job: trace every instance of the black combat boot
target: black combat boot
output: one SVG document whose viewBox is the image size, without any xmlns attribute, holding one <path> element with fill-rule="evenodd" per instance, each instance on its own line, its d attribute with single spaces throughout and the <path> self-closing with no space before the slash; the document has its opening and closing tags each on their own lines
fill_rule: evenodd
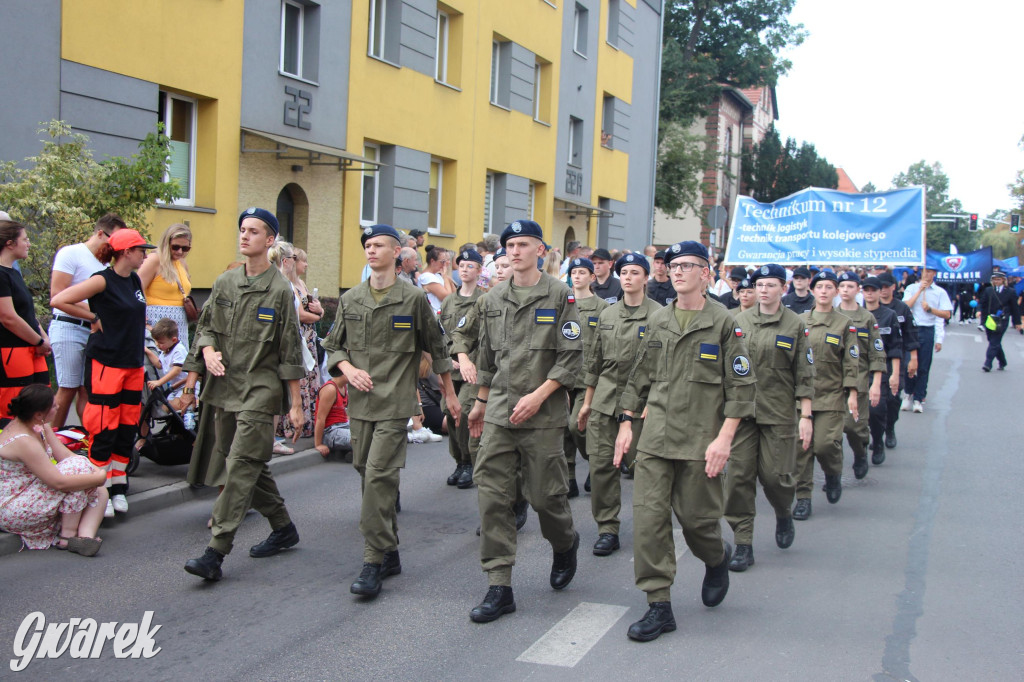
<svg viewBox="0 0 1024 682">
<path fill-rule="evenodd" d="M 775 536 L 777 546 L 781 549 L 789 548 L 792 544 L 795 538 L 795 528 L 792 517 L 777 517 L 777 526 Z"/>
<path fill-rule="evenodd" d="M 724 600 L 729 588 L 729 566 L 732 556 L 732 546 L 725 542 L 725 550 L 723 559 L 717 566 L 706 565 L 706 571 L 702 586 L 701 597 L 705 606 L 712 607 L 716 606 Z"/>
<path fill-rule="evenodd" d="M 568 492 L 567 497 L 571 499 L 579 496 L 579 489 L 578 484 L 575 478 L 573 478 L 568 481 Z"/>
<path fill-rule="evenodd" d="M 457 464 L 456 468 L 450 476 L 446 479 L 446 484 L 450 486 L 454 486 L 458 484 L 459 479 L 462 474 L 464 467 L 465 466 L 461 464 Z"/>
<path fill-rule="evenodd" d="M 381 564 L 369 563 L 364 563 L 360 574 L 356 581 L 351 584 L 350 591 L 354 594 L 371 597 L 376 597 L 379 593 L 381 589 Z"/>
<path fill-rule="evenodd" d="M 551 587 L 557 590 L 563 589 L 569 585 L 575 575 L 577 568 L 577 556 L 580 539 L 579 533 L 574 531 L 574 540 L 570 549 L 564 552 L 558 552 L 554 553 L 552 566 L 550 576 L 550 583 Z"/>
<path fill-rule="evenodd" d="M 838 502 L 842 493 L 841 475 L 830 475 L 826 474 L 825 479 L 825 484 L 823 489 L 826 494 L 827 501 L 831 504 L 834 504 Z"/>
<path fill-rule="evenodd" d="M 471 610 L 470 617 L 473 622 L 481 623 L 492 622 L 507 613 L 516 612 L 516 606 L 511 586 L 491 586 L 481 604 Z"/>
<path fill-rule="evenodd" d="M 728 570 L 736 572 L 743 572 L 755 563 L 751 545 L 747 544 L 737 544 L 735 552 L 731 560 L 728 565 Z"/>
<path fill-rule="evenodd" d="M 472 465 L 468 464 L 463 465 L 463 470 L 457 482 L 458 489 L 467 489 L 472 487 L 474 482 Z"/>
<path fill-rule="evenodd" d="M 519 501 L 513 505 L 513 510 L 515 517 L 517 531 L 521 530 L 526 523 L 528 512 L 528 504 L 526 500 Z"/>
<path fill-rule="evenodd" d="M 299 537 L 295 524 L 290 522 L 286 526 L 273 531 L 264 541 L 252 547 L 249 552 L 251 557 L 258 558 L 263 558 L 275 555 L 284 550 L 292 547 L 299 542 Z"/>
<path fill-rule="evenodd" d="M 886 456 L 885 447 L 879 443 L 875 443 L 872 447 L 871 463 L 876 466 L 883 464 L 885 462 Z"/>
<path fill-rule="evenodd" d="M 802 498 L 797 500 L 793 511 L 792 518 L 796 520 L 806 520 L 812 515 L 812 506 L 810 498 Z"/>
<path fill-rule="evenodd" d="M 401 574 L 402 568 L 398 549 L 385 552 L 381 566 L 379 578 L 383 579 L 390 576 Z"/>
<path fill-rule="evenodd" d="M 852 468 L 856 479 L 860 480 L 864 478 L 868 472 L 869 468 L 866 453 L 861 453 L 856 455 L 855 453 L 853 467 Z"/>
<path fill-rule="evenodd" d="M 620 548 L 619 538 L 617 534 L 609 533 L 601 533 L 593 548 L 593 554 L 599 556 L 608 556 Z"/>
<path fill-rule="evenodd" d="M 653 640 L 659 637 L 662 633 L 676 631 L 676 625 L 672 611 L 670 602 L 655 602 L 648 605 L 649 609 L 642 619 L 632 624 L 627 631 L 627 636 L 632 640 L 644 642 Z"/>
<path fill-rule="evenodd" d="M 211 582 L 218 581 L 222 578 L 222 571 L 221 566 L 223 561 L 224 555 L 208 546 L 201 557 L 188 560 L 184 567 L 187 572 Z"/>
</svg>

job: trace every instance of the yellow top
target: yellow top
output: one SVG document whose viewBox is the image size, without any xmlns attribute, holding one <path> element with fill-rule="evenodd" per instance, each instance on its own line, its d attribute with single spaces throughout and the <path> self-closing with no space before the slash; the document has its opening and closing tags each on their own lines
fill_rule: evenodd
<svg viewBox="0 0 1024 682">
<path fill-rule="evenodd" d="M 178 306 L 183 306 L 183 296 L 175 283 L 169 282 L 157 273 L 145 292 L 147 305 Z M 172 261 L 173 266 L 176 270 L 183 290 L 186 296 L 190 291 L 191 287 L 188 275 L 181 261 Z"/>
</svg>

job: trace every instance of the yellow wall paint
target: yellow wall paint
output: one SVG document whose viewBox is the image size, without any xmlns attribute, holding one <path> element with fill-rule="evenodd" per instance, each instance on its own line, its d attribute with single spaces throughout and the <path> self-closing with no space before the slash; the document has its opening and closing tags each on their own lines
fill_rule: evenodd
<svg viewBox="0 0 1024 682">
<path fill-rule="evenodd" d="M 153 209 L 148 215 L 156 238 L 172 223 L 189 222 L 194 234 L 193 250 L 188 259 L 194 287 L 208 288 L 236 250 L 240 106 L 242 65 L 243 2 L 223 0 L 77 0 L 62 2 L 62 59 L 153 82 L 166 89 L 196 98 L 199 102 L 196 147 L 196 206 L 217 210 L 215 214 L 169 208 Z"/>
</svg>

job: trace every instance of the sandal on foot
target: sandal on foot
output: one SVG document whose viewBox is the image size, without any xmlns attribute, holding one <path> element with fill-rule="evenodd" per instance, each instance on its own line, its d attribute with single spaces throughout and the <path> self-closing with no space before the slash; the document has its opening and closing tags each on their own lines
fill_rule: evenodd
<svg viewBox="0 0 1024 682">
<path fill-rule="evenodd" d="M 273 454 L 282 455 L 290 455 L 295 453 L 294 449 L 286 445 L 282 442 L 275 442 L 273 449 Z"/>
<path fill-rule="evenodd" d="M 102 541 L 100 538 L 77 537 L 68 539 L 67 548 L 70 551 L 88 557 L 95 556 L 99 551 Z"/>
<path fill-rule="evenodd" d="M 59 550 L 64 551 L 68 550 L 68 546 L 69 542 L 72 538 L 63 536 L 58 536 L 51 545 L 51 548 Z M 64 542 L 63 546 L 62 547 L 61 542 Z"/>
</svg>

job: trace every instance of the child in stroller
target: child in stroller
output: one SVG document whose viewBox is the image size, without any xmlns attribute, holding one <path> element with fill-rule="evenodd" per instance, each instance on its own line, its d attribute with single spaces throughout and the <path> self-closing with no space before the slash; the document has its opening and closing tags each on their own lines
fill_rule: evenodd
<svg viewBox="0 0 1024 682">
<path fill-rule="evenodd" d="M 187 424 L 179 412 L 181 389 L 185 382 L 181 369 L 187 354 L 185 347 L 179 342 L 176 322 L 164 317 L 152 326 L 151 335 L 160 353 L 155 353 L 149 348 L 145 349 L 148 361 L 146 369 L 147 380 L 143 390 L 143 404 L 139 425 L 139 435 L 130 465 L 131 470 L 137 468 L 140 454 L 161 465 L 172 465 L 185 464 L 189 462 L 195 437 L 194 425 Z"/>
</svg>

